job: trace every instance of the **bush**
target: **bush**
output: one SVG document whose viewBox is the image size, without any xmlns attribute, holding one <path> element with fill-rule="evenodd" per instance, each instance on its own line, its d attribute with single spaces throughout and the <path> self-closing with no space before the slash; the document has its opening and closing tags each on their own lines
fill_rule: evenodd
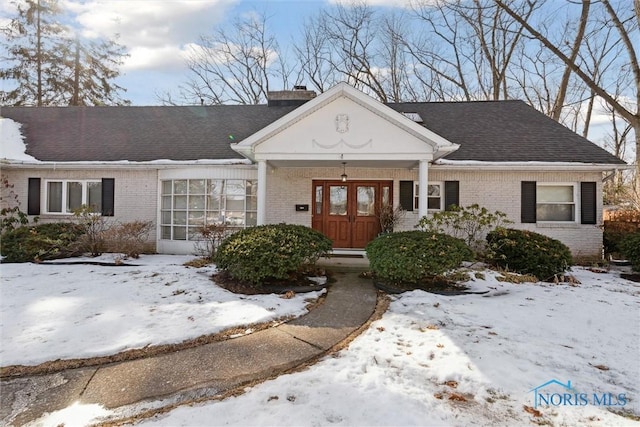
<svg viewBox="0 0 640 427">
<path fill-rule="evenodd" d="M 633 270 L 640 271 L 640 231 L 632 234 L 627 235 L 619 244 L 620 249 L 622 254 L 627 260 L 631 262 Z"/>
<path fill-rule="evenodd" d="M 196 230 L 197 232 L 197 239 L 194 245 L 196 254 L 210 261 L 214 260 L 215 254 L 218 248 L 224 239 L 231 234 L 231 228 L 225 224 L 209 224 L 198 227 Z"/>
<path fill-rule="evenodd" d="M 2 244 L 0 252 L 5 258 L 4 262 L 25 262 L 40 261 L 79 255 L 81 251 L 78 244 L 78 240 L 83 234 L 83 229 L 79 225 L 70 223 L 50 223 L 33 226 L 24 226 L 5 232 L 2 236 Z"/>
<path fill-rule="evenodd" d="M 106 249 L 105 234 L 111 227 L 111 223 L 104 217 L 98 213 L 94 212 L 92 208 L 86 205 L 83 205 L 74 211 L 74 218 L 76 222 L 82 229 L 83 233 L 79 240 L 80 251 L 85 252 L 90 252 L 92 257 L 99 256 Z"/>
<path fill-rule="evenodd" d="M 393 284 L 406 283 L 417 283 L 458 267 L 462 261 L 471 259 L 473 254 L 470 248 L 461 240 L 445 234 L 420 231 L 408 231 L 381 235 L 367 245 L 366 250 L 372 272 L 376 278 Z"/>
<path fill-rule="evenodd" d="M 127 257 L 138 258 L 141 253 L 144 252 L 145 245 L 148 239 L 149 233 L 153 227 L 153 221 L 145 221 L 137 220 L 131 222 L 123 223 L 112 226 L 103 233 L 103 237 L 107 251 L 125 254 Z"/>
<path fill-rule="evenodd" d="M 622 210 L 610 214 L 609 218 L 604 221 L 603 242 L 604 250 L 606 256 L 614 256 L 618 257 L 621 253 L 621 249 L 619 245 L 622 240 L 631 233 L 640 232 L 640 210 Z"/>
<path fill-rule="evenodd" d="M 572 257 L 569 248 L 558 240 L 531 231 L 500 228 L 491 232 L 486 236 L 489 248 L 489 257 L 491 262 L 500 267 L 523 274 L 531 274 L 542 280 L 548 280 L 557 274 L 564 272 L 572 263 Z"/>
<path fill-rule="evenodd" d="M 253 227 L 242 230 L 226 238 L 218 248 L 214 260 L 218 268 L 229 272 L 234 279 L 245 281 L 254 284 L 259 284 L 263 281 L 274 279 L 278 280 L 287 279 L 307 265 L 314 264 L 319 258 L 328 254 L 332 246 L 331 240 L 313 229 L 301 225 L 279 224 Z"/>
<path fill-rule="evenodd" d="M 507 219 L 507 214 L 500 211 L 490 212 L 485 208 L 475 204 L 465 207 L 452 206 L 448 211 L 436 212 L 430 217 L 422 217 L 416 227 L 424 231 L 435 233 L 445 233 L 457 238 L 463 239 L 468 246 L 479 252 L 484 251 L 484 235 L 488 232 L 502 226 L 513 222 Z"/>
</svg>

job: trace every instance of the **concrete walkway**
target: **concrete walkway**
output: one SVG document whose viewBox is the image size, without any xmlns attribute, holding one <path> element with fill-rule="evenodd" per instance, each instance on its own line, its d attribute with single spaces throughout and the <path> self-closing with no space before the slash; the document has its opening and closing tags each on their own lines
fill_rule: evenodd
<svg viewBox="0 0 640 427">
<path fill-rule="evenodd" d="M 328 350 L 346 338 L 365 323 L 374 312 L 376 304 L 376 290 L 369 280 L 358 278 L 358 272 L 336 272 L 336 283 L 331 285 L 324 302 L 306 315 L 279 326 L 237 338 L 158 356 L 95 367 L 75 369 L 52 374 L 3 380 L 0 384 L 0 425 L 22 425 L 39 418 L 44 414 L 63 409 L 77 402 L 86 404 L 97 403 L 111 409 L 144 402 L 156 407 L 217 395 L 253 381 L 267 379 L 323 355 Z"/>
</svg>

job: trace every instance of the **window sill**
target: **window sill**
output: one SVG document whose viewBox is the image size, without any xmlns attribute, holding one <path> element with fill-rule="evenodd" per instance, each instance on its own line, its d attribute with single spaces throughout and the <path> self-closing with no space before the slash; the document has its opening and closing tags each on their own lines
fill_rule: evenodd
<svg viewBox="0 0 640 427">
<path fill-rule="evenodd" d="M 539 228 L 579 228 L 580 226 L 581 225 L 575 222 L 537 222 L 536 225 Z"/>
</svg>

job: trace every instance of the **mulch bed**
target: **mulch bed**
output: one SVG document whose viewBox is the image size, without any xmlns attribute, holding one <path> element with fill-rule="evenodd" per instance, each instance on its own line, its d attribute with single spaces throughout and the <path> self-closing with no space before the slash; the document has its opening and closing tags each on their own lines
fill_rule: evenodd
<svg viewBox="0 0 640 427">
<path fill-rule="evenodd" d="M 211 279 L 218 285 L 223 288 L 237 294 L 253 295 L 260 294 L 269 294 L 273 293 L 280 294 L 290 292 L 301 293 L 321 290 L 327 287 L 330 283 L 334 281 L 325 270 L 318 270 L 318 271 L 299 273 L 282 280 L 269 280 L 257 285 L 233 279 L 227 271 L 223 271 L 216 274 L 212 275 Z M 308 278 L 311 276 L 327 276 L 327 280 L 325 284 L 320 285 Z"/>
<path fill-rule="evenodd" d="M 621 273 L 620 276 L 621 278 L 632 281 L 640 283 L 640 273 Z"/>
<path fill-rule="evenodd" d="M 442 277 L 438 277 L 423 281 L 419 283 L 390 283 L 382 281 L 373 277 L 374 284 L 378 289 L 390 294 L 397 294 L 409 291 L 418 290 L 422 290 L 426 292 L 445 295 L 483 294 L 488 292 L 474 292 L 468 291 L 468 287 Z"/>
</svg>

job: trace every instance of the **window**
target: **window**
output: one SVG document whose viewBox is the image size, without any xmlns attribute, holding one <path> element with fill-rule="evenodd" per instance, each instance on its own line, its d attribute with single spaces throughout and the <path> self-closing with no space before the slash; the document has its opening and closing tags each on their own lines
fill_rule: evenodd
<svg viewBox="0 0 640 427">
<path fill-rule="evenodd" d="M 442 190 L 443 184 L 439 182 L 433 183 L 428 183 L 428 200 L 427 204 L 428 210 L 443 210 L 443 198 L 442 196 L 443 192 Z M 418 182 L 414 182 L 414 210 L 419 210 L 419 186 Z"/>
<path fill-rule="evenodd" d="M 198 227 L 208 224 L 225 224 L 236 227 L 242 227 L 257 225 L 257 181 L 249 180 L 231 180 L 185 179 L 183 180 L 167 180 L 161 182 L 161 238 L 169 240 L 194 240 L 197 235 Z"/>
<path fill-rule="evenodd" d="M 538 183 L 536 187 L 536 218 L 538 222 L 576 222 L 576 186 L 573 184 L 542 184 Z"/>
<path fill-rule="evenodd" d="M 102 213 L 102 181 L 56 180 L 46 181 L 46 213 L 72 214 L 83 205 L 89 206 L 93 212 Z"/>
</svg>

